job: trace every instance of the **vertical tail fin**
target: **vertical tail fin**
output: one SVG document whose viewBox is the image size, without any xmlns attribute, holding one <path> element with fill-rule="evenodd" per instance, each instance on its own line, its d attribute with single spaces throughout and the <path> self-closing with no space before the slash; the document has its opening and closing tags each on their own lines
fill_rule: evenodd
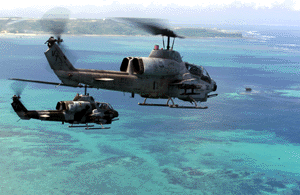
<svg viewBox="0 0 300 195">
<path fill-rule="evenodd" d="M 45 53 L 45 55 L 50 65 L 54 72 L 61 81 L 65 84 L 77 86 L 78 84 L 78 82 L 74 81 L 71 79 L 65 76 L 66 75 L 72 74 L 71 71 L 76 71 L 76 70 L 64 54 L 60 48 L 56 43 L 53 43 Z"/>
<path fill-rule="evenodd" d="M 14 110 L 21 119 L 29 120 L 30 118 L 26 116 L 26 114 L 28 111 L 26 108 L 19 99 L 20 99 L 20 96 L 18 96 L 14 95 L 13 98 L 13 102 L 11 104 Z"/>
<path fill-rule="evenodd" d="M 65 71 L 69 70 L 73 71 L 76 70 L 64 54 L 60 48 L 56 43 L 52 43 L 54 44 L 45 52 L 45 55 L 51 67 L 54 71 L 57 70 L 65 70 Z"/>
</svg>

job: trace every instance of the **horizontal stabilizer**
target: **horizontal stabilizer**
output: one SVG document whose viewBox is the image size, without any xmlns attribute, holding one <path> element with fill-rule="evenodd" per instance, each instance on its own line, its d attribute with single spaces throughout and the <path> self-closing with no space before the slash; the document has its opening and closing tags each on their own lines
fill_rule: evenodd
<svg viewBox="0 0 300 195">
<path fill-rule="evenodd" d="M 80 87 L 78 88 L 86 87 L 80 84 L 76 85 L 70 85 L 62 83 L 51 82 L 45 81 L 31 80 L 25 79 L 13 78 L 9 78 L 9 80 L 13 80 L 25 82 L 39 83 L 42 84 L 54 85 L 59 86 L 75 87 Z M 87 86 L 88 88 L 92 88 L 91 86 Z"/>
<path fill-rule="evenodd" d="M 56 85 L 60 85 L 65 86 L 65 84 L 58 83 L 54 82 L 41 81 L 35 80 L 22 79 L 16 78 L 9 78 L 9 80 L 13 80 L 27 82 L 39 83 L 43 84 Z"/>
</svg>

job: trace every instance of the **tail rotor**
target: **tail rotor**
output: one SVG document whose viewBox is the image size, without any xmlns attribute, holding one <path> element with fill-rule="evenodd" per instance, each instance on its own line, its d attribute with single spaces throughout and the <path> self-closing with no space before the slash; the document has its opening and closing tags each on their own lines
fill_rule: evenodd
<svg viewBox="0 0 300 195">
<path fill-rule="evenodd" d="M 25 106 L 24 106 L 20 100 L 20 96 L 24 90 L 27 85 L 27 83 L 23 82 L 13 82 L 11 85 L 11 87 L 15 94 L 12 98 L 13 100 L 12 104 L 11 102 L 12 107 L 16 113 L 20 118 L 20 119 L 24 119 L 26 120 L 30 119 L 26 114 L 28 111 Z"/>
<path fill-rule="evenodd" d="M 16 96 L 20 96 L 23 92 L 27 85 L 27 83 L 25 82 L 13 82 L 10 86 L 12 90 Z"/>
<path fill-rule="evenodd" d="M 62 33 L 64 33 L 66 29 L 66 27 L 69 21 L 70 12 L 68 9 L 61 7 L 57 7 L 52 9 L 51 9 L 45 13 L 40 21 L 40 23 L 44 30 L 51 33 L 52 34 L 57 38 L 57 43 L 59 44 L 64 41 L 63 40 L 61 37 Z"/>
</svg>

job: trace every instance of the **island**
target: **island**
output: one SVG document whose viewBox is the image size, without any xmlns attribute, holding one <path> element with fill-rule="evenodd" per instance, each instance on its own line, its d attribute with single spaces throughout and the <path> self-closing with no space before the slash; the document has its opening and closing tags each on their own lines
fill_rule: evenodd
<svg viewBox="0 0 300 195">
<path fill-rule="evenodd" d="M 135 28 L 131 25 L 124 23 L 111 19 L 70 19 L 67 23 L 63 34 L 76 35 L 103 35 L 136 36 L 151 36 L 148 33 L 138 28 Z M 0 18 L 0 34 L 49 34 L 48 30 L 43 28 L 41 24 L 39 19 L 26 19 L 18 17 L 9 17 L 5 18 Z M 242 33 L 240 32 L 228 31 L 217 29 L 201 28 L 177 27 L 173 29 L 178 35 L 183 36 L 187 38 L 206 37 L 215 37 L 238 38 L 243 38 Z"/>
</svg>

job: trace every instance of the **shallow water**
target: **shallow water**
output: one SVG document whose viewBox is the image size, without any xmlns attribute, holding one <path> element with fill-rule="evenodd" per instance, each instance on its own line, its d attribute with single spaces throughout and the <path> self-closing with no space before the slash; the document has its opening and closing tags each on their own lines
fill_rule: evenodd
<svg viewBox="0 0 300 195">
<path fill-rule="evenodd" d="M 300 106 L 299 97 L 299 37 L 297 33 L 286 31 L 268 31 L 244 32 L 248 39 L 190 39 L 176 40 L 176 48 L 187 62 L 204 65 L 218 85 L 218 96 L 201 104 L 210 107 L 206 110 L 195 110 L 148 107 L 139 107 L 136 103 L 144 100 L 140 97 L 130 98 L 128 94 L 103 90 L 90 89 L 89 92 L 96 100 L 110 102 L 120 115 L 120 120 L 110 125 L 111 129 L 88 131 L 81 129 L 71 129 L 59 123 L 33 120 L 20 122 L 10 106 L 14 92 L 10 89 L 13 82 L 5 79 L 13 77 L 59 82 L 51 71 L 45 69 L 47 62 L 43 53 L 48 48 L 43 44 L 47 37 L 20 37 L 1 38 L 0 107 L 1 112 L 0 125 L 0 187 L 0 193 L 5 194 L 300 194 L 299 172 L 300 144 L 298 119 Z M 63 37 L 70 50 L 68 54 L 77 68 L 88 68 L 118 70 L 124 56 L 147 56 L 153 45 L 161 42 L 161 37 Z M 58 101 L 72 99 L 81 89 L 47 86 L 39 84 L 28 84 L 22 93 L 21 100 L 28 109 L 53 109 Z M 251 87 L 253 92 L 245 92 L 245 87 Z M 164 102 L 164 100 L 149 100 L 149 102 Z M 176 103 L 189 105 L 176 99 Z"/>
</svg>

